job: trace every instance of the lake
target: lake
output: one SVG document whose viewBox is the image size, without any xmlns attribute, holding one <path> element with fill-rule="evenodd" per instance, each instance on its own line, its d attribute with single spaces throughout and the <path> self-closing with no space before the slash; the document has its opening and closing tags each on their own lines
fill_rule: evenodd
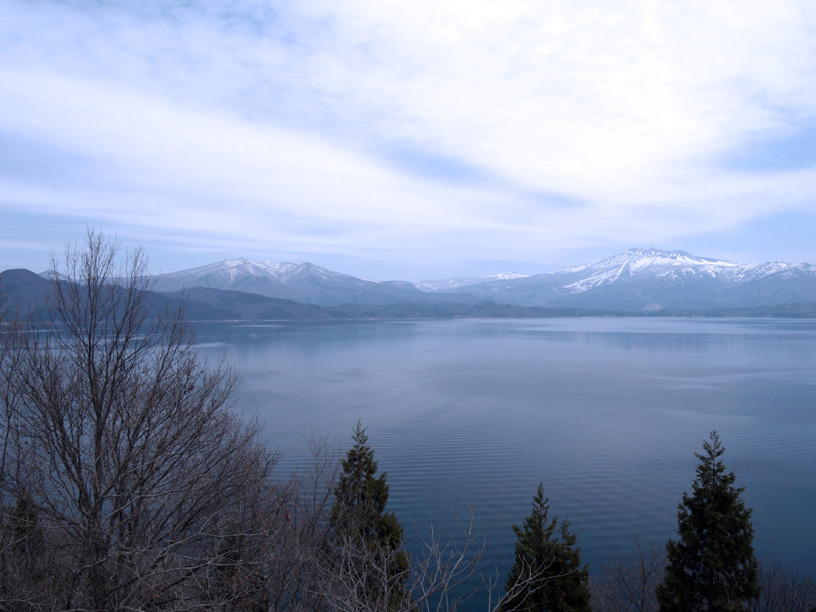
<svg viewBox="0 0 816 612">
<path fill-rule="evenodd" d="M 510 524 L 520 524 L 529 512 L 537 484 L 543 481 L 553 514 L 570 519 L 585 562 L 597 573 L 609 553 L 632 551 L 634 533 L 648 546 L 661 545 L 675 535 L 677 505 L 684 491 L 690 491 L 701 446 L 711 430 L 718 430 L 725 447 L 724 464 L 735 471 L 747 504 L 754 508 L 755 546 L 759 558 L 776 559 L 801 572 L 816 573 L 816 320 L 766 319 L 584 318 L 576 319 L 403 321 L 339 323 L 213 323 L 194 326 L 201 349 L 209 359 L 224 353 L 242 372 L 238 409 L 261 417 L 270 446 L 282 452 L 281 470 L 288 470 L 302 460 L 309 434 L 327 435 L 347 448 L 358 418 L 367 427 L 371 445 L 391 487 L 390 504 L 412 541 L 432 523 L 439 532 L 455 534 L 458 517 L 488 529 L 488 551 L 495 556 L 502 585 L 512 562 L 514 540 Z"/>
</svg>

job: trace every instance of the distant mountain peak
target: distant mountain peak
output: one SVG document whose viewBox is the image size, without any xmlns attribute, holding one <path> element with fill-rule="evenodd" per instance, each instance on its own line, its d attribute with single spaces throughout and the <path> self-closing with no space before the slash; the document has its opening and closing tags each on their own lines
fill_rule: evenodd
<svg viewBox="0 0 816 612">
<path fill-rule="evenodd" d="M 156 289 L 160 291 L 174 291 L 184 288 L 188 289 L 197 287 L 253 293 L 265 296 L 327 306 L 349 303 L 389 303 L 411 298 L 422 293 L 409 283 L 379 283 L 363 280 L 343 273 L 335 272 L 309 262 L 298 264 L 287 262 L 255 261 L 244 258 L 233 258 L 200 267 L 156 276 Z"/>
<path fill-rule="evenodd" d="M 695 256 L 685 251 L 679 250 L 668 251 L 650 247 L 644 247 L 631 249 L 598 262 L 595 266 L 614 265 L 621 263 L 635 264 L 639 266 L 658 265 L 684 266 L 693 265 L 708 265 L 712 264 L 730 266 L 739 265 L 727 261 Z"/>
<path fill-rule="evenodd" d="M 496 301 L 537 306 L 575 306 L 650 312 L 671 309 L 702 309 L 729 306 L 751 307 L 789 302 L 808 302 L 816 300 L 816 266 L 778 262 L 758 264 L 745 264 L 693 255 L 681 250 L 668 251 L 649 246 L 630 249 L 592 264 L 585 264 L 505 283 L 485 283 L 468 287 L 470 293 Z"/>
<path fill-rule="evenodd" d="M 293 276 L 300 274 L 316 273 L 324 277 L 329 276 L 345 276 L 307 262 L 300 264 L 296 264 L 288 262 L 256 261 L 245 258 L 231 258 L 195 268 L 159 275 L 160 280 L 184 279 L 186 281 L 205 278 L 220 279 L 219 282 L 236 282 L 243 278 L 266 278 L 281 281 Z"/>
<path fill-rule="evenodd" d="M 649 246 L 650 247 L 633 248 L 590 265 L 567 269 L 561 272 L 575 273 L 581 272 L 583 277 L 563 287 L 568 293 L 578 293 L 633 277 L 665 277 L 671 275 L 691 275 L 720 276 L 740 267 L 740 264 L 727 261 L 695 256 L 683 250 L 666 251 Z"/>
</svg>

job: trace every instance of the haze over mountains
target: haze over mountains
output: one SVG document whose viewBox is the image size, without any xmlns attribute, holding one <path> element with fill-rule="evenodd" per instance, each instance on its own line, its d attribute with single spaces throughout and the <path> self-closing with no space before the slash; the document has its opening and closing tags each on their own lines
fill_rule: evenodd
<svg viewBox="0 0 816 612">
<path fill-rule="evenodd" d="M 255 262 L 245 259 L 231 259 L 197 268 L 156 276 L 155 287 L 164 301 L 177 298 L 181 289 L 186 293 L 190 319 L 316 319 L 373 317 L 390 318 L 472 316 L 528 317 L 597 314 L 723 314 L 816 316 L 816 266 L 804 263 L 782 263 L 742 264 L 694 256 L 685 252 L 642 248 L 632 249 L 590 265 L 580 265 L 549 273 L 527 276 L 511 273 L 472 278 L 448 279 L 418 282 L 365 280 L 308 263 Z M 13 270 L 0 274 L 0 290 L 14 306 L 25 304 L 42 307 L 50 281 L 27 271 Z"/>
</svg>

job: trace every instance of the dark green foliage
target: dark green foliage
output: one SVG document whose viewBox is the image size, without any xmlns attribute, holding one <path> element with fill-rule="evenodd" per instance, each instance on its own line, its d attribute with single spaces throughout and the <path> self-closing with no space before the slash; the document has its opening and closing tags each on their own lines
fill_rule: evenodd
<svg viewBox="0 0 816 612">
<path fill-rule="evenodd" d="M 368 602 L 387 601 L 390 608 L 397 608 L 407 596 L 404 589 L 405 580 L 410 570 L 409 558 L 402 545 L 403 529 L 394 513 L 385 513 L 389 492 L 385 472 L 376 477 L 378 465 L 374 458 L 374 451 L 367 445 L 368 437 L 359 421 L 353 435 L 354 444 L 342 462 L 342 470 L 335 488 L 335 501 L 331 515 L 332 538 L 334 546 L 348 559 L 350 549 L 359 564 L 370 570 L 364 588 L 367 592 L 357 596 Z"/>
<path fill-rule="evenodd" d="M 501 609 L 508 612 L 512 610 L 535 612 L 587 612 L 591 611 L 588 566 L 582 566 L 579 549 L 575 547 L 577 536 L 569 531 L 569 521 L 565 520 L 558 526 L 557 517 L 548 518 L 549 505 L 541 483 L 533 500 L 531 514 L 525 519 L 521 528 L 513 524 L 517 540 L 515 547 L 515 562 L 509 574 L 506 585 L 507 597 Z"/>
<path fill-rule="evenodd" d="M 664 579 L 657 592 L 661 610 L 667 612 L 685 610 L 716 612 L 747 611 L 759 594 L 757 563 L 752 545 L 753 531 L 751 520 L 751 509 L 746 508 L 741 496 L 743 489 L 734 487 L 735 477 L 733 472 L 727 473 L 721 459 L 724 449 L 716 432 L 712 432 L 709 440 L 703 443 L 704 452 L 696 455 L 700 461 L 696 469 L 697 476 L 694 482 L 692 495 L 684 494 L 678 509 L 678 541 L 670 540 L 667 544 L 668 563 Z"/>
</svg>

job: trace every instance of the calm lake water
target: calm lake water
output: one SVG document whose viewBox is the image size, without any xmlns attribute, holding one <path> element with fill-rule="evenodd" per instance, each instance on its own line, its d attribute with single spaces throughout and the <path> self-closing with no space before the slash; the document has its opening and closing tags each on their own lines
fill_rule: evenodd
<svg viewBox="0 0 816 612">
<path fill-rule="evenodd" d="M 502 584 L 512 562 L 514 538 L 510 525 L 525 519 L 538 482 L 543 482 L 554 514 L 570 519 L 585 561 L 597 573 L 609 553 L 632 551 L 634 533 L 647 545 L 662 545 L 675 534 L 677 503 L 692 484 L 697 453 L 710 430 L 718 430 L 726 448 L 724 461 L 736 474 L 748 505 L 754 507 L 755 547 L 760 558 L 775 558 L 802 572 L 816 573 L 816 320 L 590 318 L 533 320 L 474 320 L 340 323 L 199 324 L 195 327 L 200 347 L 209 358 L 223 352 L 242 372 L 239 409 L 261 417 L 270 446 L 282 452 L 282 471 L 302 461 L 309 433 L 326 434 L 347 448 L 357 419 L 362 420 L 391 488 L 390 504 L 413 541 L 432 524 L 439 532 L 455 534 L 458 517 L 488 529 L 489 553 L 495 554 Z"/>
</svg>

